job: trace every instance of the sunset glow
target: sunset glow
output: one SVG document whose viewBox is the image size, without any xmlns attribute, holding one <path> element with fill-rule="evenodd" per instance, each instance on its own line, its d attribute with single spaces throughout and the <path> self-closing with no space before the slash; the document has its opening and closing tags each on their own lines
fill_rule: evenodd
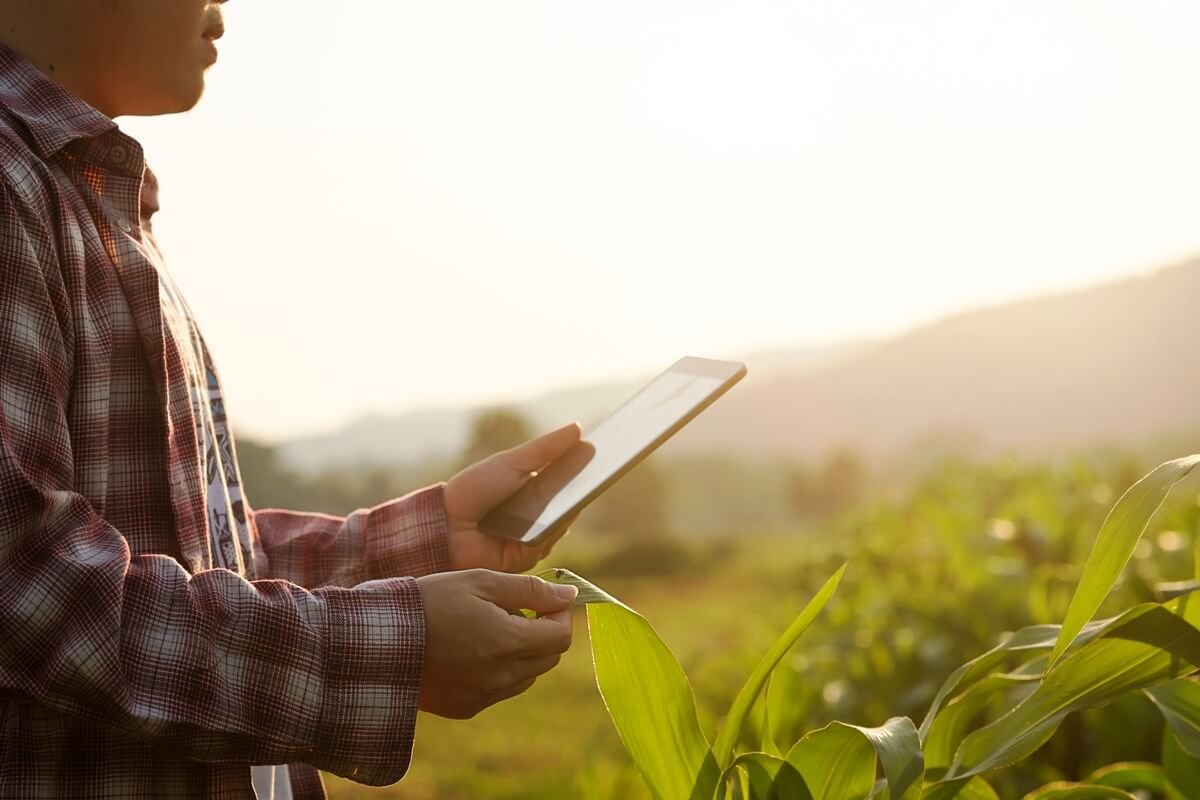
<svg viewBox="0 0 1200 800">
<path fill-rule="evenodd" d="M 1200 252 L 1196 188 L 1200 183 L 1200 109 L 1193 99 L 1200 70 L 1200 6 L 1186 2 L 904 3 L 689 2 L 348 4 L 235 2 L 226 5 L 227 32 L 200 108 L 181 117 L 121 120 L 142 142 L 163 186 L 157 234 L 222 367 L 233 418 L 245 431 L 274 439 L 333 426 L 359 413 L 524 397 L 554 386 L 656 371 L 684 354 L 732 358 L 753 349 L 888 334 L 958 309 L 1099 281 Z"/>
</svg>

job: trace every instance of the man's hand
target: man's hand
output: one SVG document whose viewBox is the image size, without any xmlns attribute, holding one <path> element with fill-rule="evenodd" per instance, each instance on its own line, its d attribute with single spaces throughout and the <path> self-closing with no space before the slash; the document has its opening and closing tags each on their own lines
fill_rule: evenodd
<svg viewBox="0 0 1200 800">
<path fill-rule="evenodd" d="M 425 607 L 426 641 L 422 686 L 419 701 L 419 709 L 449 718 L 466 719 L 495 703 L 526 691 L 540 675 L 554 667 L 571 644 L 572 630 L 569 607 L 576 594 L 576 587 L 552 584 L 530 575 L 510 575 L 479 569 L 437 574 L 417 579 Z M 533 620 L 507 611 L 524 608 L 540 612 L 543 616 Z"/>
<path fill-rule="evenodd" d="M 521 488 L 536 472 L 564 454 L 580 441 L 581 431 L 578 423 L 572 423 L 516 447 L 495 454 L 461 471 L 447 482 L 444 492 L 448 523 L 448 540 L 451 570 L 482 568 L 506 572 L 521 572 L 530 568 L 548 554 L 557 538 L 532 546 L 479 531 L 478 523 L 485 515 Z"/>
</svg>

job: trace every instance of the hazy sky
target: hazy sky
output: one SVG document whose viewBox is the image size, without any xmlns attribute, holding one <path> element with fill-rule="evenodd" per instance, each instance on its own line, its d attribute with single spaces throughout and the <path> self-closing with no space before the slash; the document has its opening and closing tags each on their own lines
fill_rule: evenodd
<svg viewBox="0 0 1200 800">
<path fill-rule="evenodd" d="M 1135 2 L 817 2 L 753 0 L 330 2 L 233 0 L 225 5 L 227 32 L 202 105 L 185 116 L 120 121 L 142 141 L 163 185 L 157 236 L 212 345 L 240 431 L 275 438 L 332 426 L 358 413 L 522 397 L 554 386 L 655 370 L 686 354 L 730 357 L 751 349 L 890 333 L 959 308 L 1102 280 L 1200 252 L 1200 2 Z"/>
</svg>

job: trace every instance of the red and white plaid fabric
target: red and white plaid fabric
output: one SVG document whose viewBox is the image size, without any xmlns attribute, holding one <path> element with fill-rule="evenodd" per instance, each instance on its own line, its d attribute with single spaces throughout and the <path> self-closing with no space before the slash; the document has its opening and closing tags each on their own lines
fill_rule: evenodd
<svg viewBox="0 0 1200 800">
<path fill-rule="evenodd" d="M 323 796 L 316 767 L 369 784 L 387 784 L 402 777 L 410 759 L 424 647 L 424 618 L 419 589 L 410 577 L 448 569 L 441 484 L 345 518 L 274 510 L 247 511 L 254 547 L 253 576 L 214 567 L 195 424 L 181 354 L 186 346 L 163 324 L 159 271 L 163 267 L 148 224 L 158 200 L 139 145 L 107 118 L 55 84 L 12 50 L 0 44 L 0 798 L 252 798 L 251 765 L 288 763 L 295 798 Z M 381 578 L 393 578 L 360 590 L 349 586 Z"/>
</svg>

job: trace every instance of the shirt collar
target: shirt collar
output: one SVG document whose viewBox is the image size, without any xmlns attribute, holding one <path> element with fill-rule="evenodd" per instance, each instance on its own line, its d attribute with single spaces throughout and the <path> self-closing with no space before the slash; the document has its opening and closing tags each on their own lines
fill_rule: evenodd
<svg viewBox="0 0 1200 800">
<path fill-rule="evenodd" d="M 24 57 L 0 41 L 0 107 L 5 108 L 25 125 L 40 156 L 44 159 L 50 159 L 72 141 L 100 136 L 118 128 L 115 122 L 46 76 Z"/>
</svg>

